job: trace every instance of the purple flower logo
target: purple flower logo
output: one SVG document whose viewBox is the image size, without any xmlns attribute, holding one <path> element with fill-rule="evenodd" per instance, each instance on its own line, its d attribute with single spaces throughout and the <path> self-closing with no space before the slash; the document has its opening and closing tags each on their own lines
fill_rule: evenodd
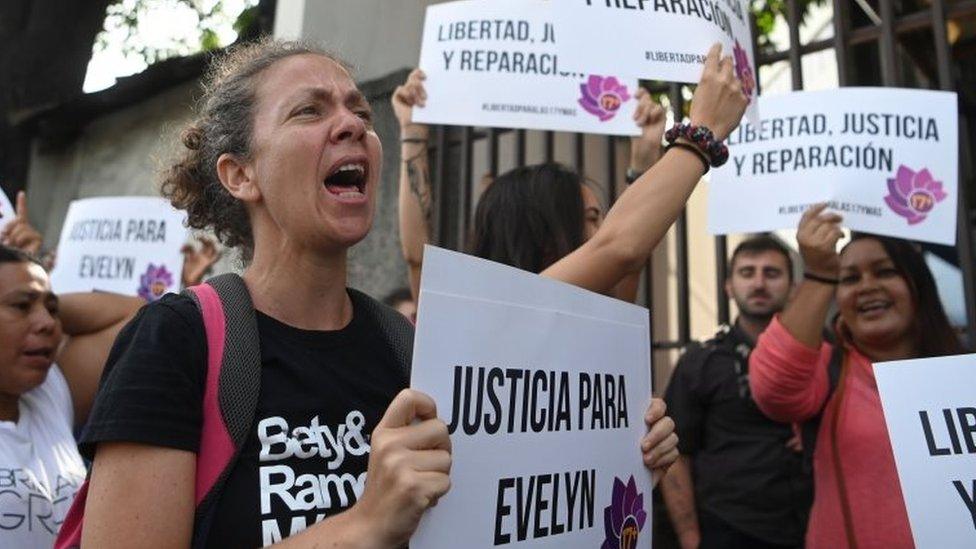
<svg viewBox="0 0 976 549">
<path fill-rule="evenodd" d="M 638 493 L 634 478 L 632 475 L 626 485 L 618 478 L 614 478 L 614 482 L 611 505 L 605 508 L 604 519 L 606 538 L 600 549 L 632 549 L 637 546 L 637 541 L 647 517 L 644 507 L 643 494 Z"/>
<path fill-rule="evenodd" d="M 897 214 L 906 218 L 910 226 L 924 221 L 929 213 L 937 203 L 945 199 L 947 195 L 943 189 L 942 182 L 934 180 L 930 172 L 925 168 L 917 172 L 901 164 L 895 177 L 887 180 L 889 194 L 884 198 L 889 207 Z"/>
<path fill-rule="evenodd" d="M 737 40 L 734 46 L 734 64 L 736 75 L 740 82 L 743 94 L 747 97 L 747 104 L 751 101 L 754 90 L 756 86 L 755 74 L 749 61 L 747 53 Z"/>
<path fill-rule="evenodd" d="M 586 83 L 580 85 L 581 97 L 578 102 L 584 110 L 598 117 L 601 122 L 605 122 L 613 118 L 622 105 L 631 98 L 625 85 L 621 84 L 615 77 L 604 77 L 591 75 Z"/>
<path fill-rule="evenodd" d="M 169 288 L 173 286 L 173 278 L 171 273 L 162 264 L 157 267 L 150 263 L 145 274 L 140 276 L 140 285 L 137 294 L 148 302 L 153 302 L 161 298 Z"/>
</svg>

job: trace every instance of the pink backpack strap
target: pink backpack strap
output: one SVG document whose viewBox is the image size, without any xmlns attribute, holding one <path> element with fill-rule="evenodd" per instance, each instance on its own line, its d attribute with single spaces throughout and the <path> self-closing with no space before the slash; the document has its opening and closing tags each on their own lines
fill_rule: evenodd
<svg viewBox="0 0 976 549">
<path fill-rule="evenodd" d="M 219 383 L 224 354 L 226 326 L 226 322 L 220 297 L 212 286 L 204 284 L 188 288 L 197 299 L 203 319 L 208 347 L 206 380 L 203 398 L 203 418 L 200 447 L 196 464 L 195 505 L 198 506 L 213 487 L 234 455 L 236 450 L 222 415 L 219 403 Z"/>
<path fill-rule="evenodd" d="M 84 516 L 84 512 L 87 499 L 88 485 L 88 479 L 82 485 L 76 494 L 71 506 L 61 526 L 54 544 L 53 549 L 70 549 L 79 548 L 81 544 L 82 531 Z"/>
<path fill-rule="evenodd" d="M 260 393 L 261 358 L 255 312 L 246 285 L 240 276 L 229 273 L 212 278 L 205 284 L 189 288 L 183 293 L 193 299 L 201 313 L 207 339 L 207 368 L 202 407 L 201 439 L 196 468 L 194 529 L 192 547 L 205 547 L 209 528 L 224 481 L 235 463 L 239 449 L 243 446 L 254 418 Z M 70 549 L 80 547 L 88 488 L 87 480 L 79 490 L 60 529 L 54 549 Z"/>
</svg>

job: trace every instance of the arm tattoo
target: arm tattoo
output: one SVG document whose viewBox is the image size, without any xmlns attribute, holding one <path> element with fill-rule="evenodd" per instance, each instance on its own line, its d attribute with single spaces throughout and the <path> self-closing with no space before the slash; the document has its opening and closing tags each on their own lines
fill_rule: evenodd
<svg viewBox="0 0 976 549">
<path fill-rule="evenodd" d="M 406 165 L 408 181 L 410 186 L 411 191 L 417 199 L 423 216 L 426 221 L 428 234 L 431 229 L 433 202 L 432 189 L 426 164 L 426 159 L 419 155 L 407 161 Z"/>
</svg>

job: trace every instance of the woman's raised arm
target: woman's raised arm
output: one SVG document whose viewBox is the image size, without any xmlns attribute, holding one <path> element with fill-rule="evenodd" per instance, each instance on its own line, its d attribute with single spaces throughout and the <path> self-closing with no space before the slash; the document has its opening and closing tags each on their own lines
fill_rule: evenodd
<svg viewBox="0 0 976 549">
<path fill-rule="evenodd" d="M 608 293 L 627 275 L 642 268 L 650 254 L 679 215 L 704 172 L 702 161 L 696 153 L 682 148 L 672 148 L 619 197 L 595 235 L 579 248 L 543 271 L 543 275 L 600 293 Z M 709 127 L 716 139 L 722 140 L 737 126 L 744 112 L 747 101 L 735 76 L 731 57 L 720 58 L 721 46 L 717 44 L 708 53 L 701 79 L 692 100 L 690 118 L 693 125 Z"/>
</svg>

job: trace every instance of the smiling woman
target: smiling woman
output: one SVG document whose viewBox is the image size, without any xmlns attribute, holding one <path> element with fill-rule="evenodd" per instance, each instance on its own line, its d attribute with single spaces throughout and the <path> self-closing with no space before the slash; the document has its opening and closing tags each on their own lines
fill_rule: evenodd
<svg viewBox="0 0 976 549">
<path fill-rule="evenodd" d="M 792 302 L 759 339 L 750 359 L 750 383 L 757 405 L 771 418 L 785 422 L 801 422 L 819 418 L 813 460 L 815 495 L 806 541 L 810 547 L 911 547 L 913 542 L 873 371 L 886 361 L 957 354 L 963 350 L 942 308 L 932 276 L 919 251 L 906 241 L 870 235 L 857 235 L 839 254 L 834 250 L 841 235 L 839 214 L 825 213 L 825 204 L 805 212 L 797 234 L 807 273 Z M 833 345 L 820 339 L 832 298 L 836 299 L 839 314 L 835 325 L 838 342 Z"/>
</svg>

